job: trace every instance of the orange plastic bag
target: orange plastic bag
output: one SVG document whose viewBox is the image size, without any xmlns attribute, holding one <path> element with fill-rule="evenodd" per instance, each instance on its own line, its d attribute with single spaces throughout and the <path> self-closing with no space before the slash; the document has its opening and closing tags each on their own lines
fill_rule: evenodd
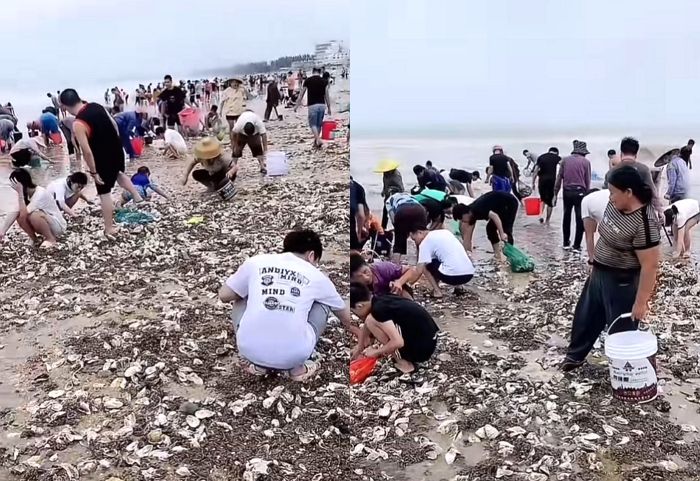
<svg viewBox="0 0 700 481">
<path fill-rule="evenodd" d="M 350 384 L 358 384 L 364 382 L 372 373 L 378 361 L 378 358 L 367 357 L 363 358 L 357 359 L 350 363 Z"/>
</svg>

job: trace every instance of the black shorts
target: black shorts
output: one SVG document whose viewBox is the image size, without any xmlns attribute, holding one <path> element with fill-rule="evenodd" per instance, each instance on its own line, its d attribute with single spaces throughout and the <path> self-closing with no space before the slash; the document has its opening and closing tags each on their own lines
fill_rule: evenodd
<svg viewBox="0 0 700 481">
<path fill-rule="evenodd" d="M 405 345 L 398 350 L 400 357 L 405 360 L 414 363 L 427 362 L 432 356 L 436 348 L 437 342 L 436 337 L 432 339 L 427 339 L 422 342 L 414 344 Z"/>
<path fill-rule="evenodd" d="M 242 134 L 234 134 L 232 141 L 232 158 L 241 158 L 243 150 L 246 145 L 249 147 L 254 157 L 258 157 L 264 155 L 262 140 L 262 135 L 258 134 L 258 135 L 249 136 Z"/>
<path fill-rule="evenodd" d="M 513 196 L 511 196 L 505 200 L 506 204 L 499 215 L 504 231 L 508 238 L 508 242 L 514 245 L 513 231 L 514 223 L 516 218 L 518 207 L 518 200 Z M 489 220 L 486 226 L 487 237 L 491 244 L 498 244 L 501 240 L 496 226 L 493 221 Z"/>
<path fill-rule="evenodd" d="M 166 127 L 169 126 L 181 125 L 181 123 L 180 118 L 178 114 L 170 114 L 166 115 Z"/>
<path fill-rule="evenodd" d="M 125 172 L 125 160 L 122 155 L 120 159 L 114 160 L 101 163 L 96 160 L 96 170 L 103 182 L 102 185 L 96 183 L 95 186 L 98 195 L 110 194 L 116 183 L 119 174 Z"/>
<path fill-rule="evenodd" d="M 436 279 L 434 280 L 453 286 L 460 286 L 465 284 L 469 282 L 473 277 L 473 275 L 463 275 L 455 276 L 447 275 L 441 272 L 440 272 L 439 268 L 441 264 L 439 260 L 433 259 L 431 263 L 426 265 L 426 268 L 431 275 Z"/>
<path fill-rule="evenodd" d="M 195 101 L 195 95 L 190 95 L 189 100 L 190 98 L 190 103 L 194 103 Z"/>
<path fill-rule="evenodd" d="M 541 177 L 539 178 L 538 187 L 540 197 L 543 203 L 549 207 L 553 207 L 554 195 L 555 183 L 555 179 L 547 177 L 543 178 Z"/>
</svg>

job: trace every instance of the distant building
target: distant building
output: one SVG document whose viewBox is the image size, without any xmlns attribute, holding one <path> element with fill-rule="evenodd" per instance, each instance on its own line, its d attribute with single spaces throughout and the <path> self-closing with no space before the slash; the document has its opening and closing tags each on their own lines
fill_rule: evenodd
<svg viewBox="0 0 700 481">
<path fill-rule="evenodd" d="M 316 45 L 315 56 L 315 64 L 319 66 L 345 66 L 349 65 L 350 57 L 349 49 L 345 47 L 342 41 L 332 40 L 327 42 Z"/>
</svg>

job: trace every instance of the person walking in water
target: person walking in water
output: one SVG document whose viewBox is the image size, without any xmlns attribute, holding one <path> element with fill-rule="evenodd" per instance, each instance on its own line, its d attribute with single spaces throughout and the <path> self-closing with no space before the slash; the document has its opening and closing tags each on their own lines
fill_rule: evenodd
<svg viewBox="0 0 700 481">
<path fill-rule="evenodd" d="M 581 204 L 584 196 L 590 190 L 591 176 L 591 163 L 586 157 L 589 153 L 585 142 L 574 140 L 573 145 L 573 150 L 570 156 L 563 159 L 556 180 L 553 206 L 556 202 L 559 191 L 563 189 L 563 245 L 564 249 L 570 249 L 571 225 L 571 214 L 574 209 L 576 226 L 573 247 L 574 251 L 580 252 L 584 233 L 584 226 L 581 211 Z"/>
<path fill-rule="evenodd" d="M 691 149 L 685 146 L 680 149 L 680 154 L 672 159 L 667 168 L 668 189 L 664 197 L 672 203 L 674 203 L 687 197 L 690 190 L 690 175 L 689 168 Z"/>
<path fill-rule="evenodd" d="M 125 158 L 116 122 L 107 112 L 104 107 L 96 103 L 89 103 L 82 101 L 75 89 L 66 89 L 60 95 L 60 102 L 76 119 L 73 126 L 73 132 L 82 152 L 89 173 L 94 180 L 97 192 L 100 197 L 104 226 L 104 235 L 110 240 L 114 240 L 117 232 L 113 219 L 114 207 L 111 196 L 111 191 L 116 183 L 129 192 L 137 203 L 143 202 L 142 198 L 127 175 L 125 175 Z"/>
<path fill-rule="evenodd" d="M 562 159 L 559 155 L 559 150 L 555 147 L 551 147 L 547 153 L 541 155 L 537 160 L 534 167 L 532 178 L 532 188 L 535 189 L 536 180 L 540 180 L 537 185 L 540 198 L 546 211 L 546 219 L 540 215 L 540 222 L 549 224 L 553 210 L 555 199 L 555 182 L 557 175 L 557 168 Z"/>
</svg>

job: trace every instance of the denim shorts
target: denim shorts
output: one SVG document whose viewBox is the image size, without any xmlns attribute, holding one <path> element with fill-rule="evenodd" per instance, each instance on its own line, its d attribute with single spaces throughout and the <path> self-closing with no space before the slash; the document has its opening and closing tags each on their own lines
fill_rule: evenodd
<svg viewBox="0 0 700 481">
<path fill-rule="evenodd" d="M 309 125 L 312 129 L 316 129 L 320 132 L 323 122 L 325 114 L 326 106 L 325 104 L 315 104 L 308 107 L 308 117 Z"/>
</svg>

